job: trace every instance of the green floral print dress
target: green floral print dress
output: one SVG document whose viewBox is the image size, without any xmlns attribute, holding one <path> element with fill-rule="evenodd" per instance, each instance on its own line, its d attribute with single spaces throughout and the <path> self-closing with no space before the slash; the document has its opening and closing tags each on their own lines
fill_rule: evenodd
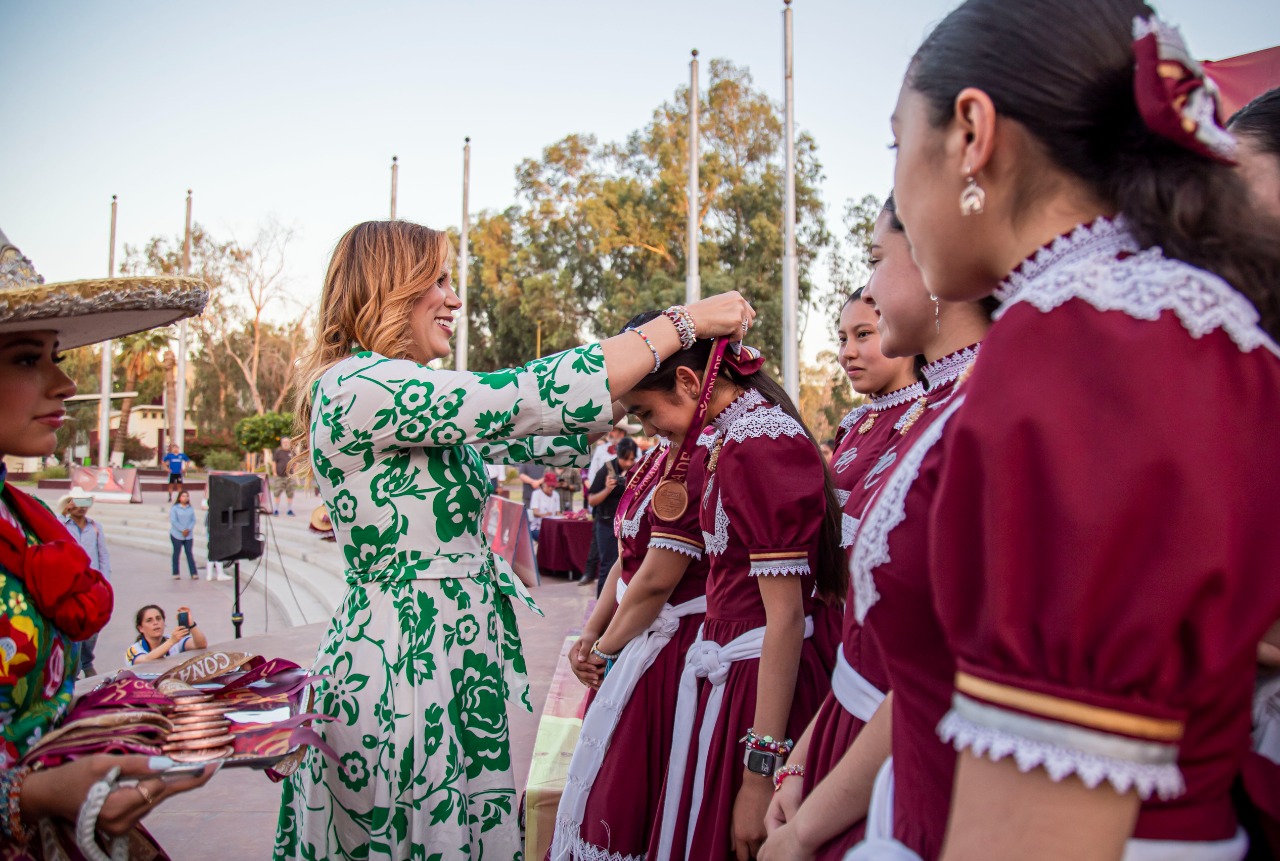
<svg viewBox="0 0 1280 861">
<path fill-rule="evenodd" d="M 606 430 L 613 421 L 602 350 L 597 344 L 550 356 L 517 369 L 486 373 L 443 371 L 365 351 L 335 364 L 316 384 L 311 419 L 311 461 L 346 562 L 348 590 L 322 641 L 314 669 L 327 677 L 315 689 L 313 709 L 333 719 L 316 726 L 338 757 L 337 762 L 312 749 L 284 786 L 274 857 L 278 859 L 387 859 L 391 861 L 505 861 L 522 858 L 507 723 L 508 703 L 531 709 L 513 602 L 538 610 L 505 561 L 491 552 L 480 526 L 489 488 L 483 461 L 585 464 L 589 453 L 585 433 Z"/>
</svg>

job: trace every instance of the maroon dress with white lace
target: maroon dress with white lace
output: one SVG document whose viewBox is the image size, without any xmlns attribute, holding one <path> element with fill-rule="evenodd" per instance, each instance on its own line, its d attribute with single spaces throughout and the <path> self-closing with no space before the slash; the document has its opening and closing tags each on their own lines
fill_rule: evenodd
<svg viewBox="0 0 1280 861">
<path fill-rule="evenodd" d="M 922 369 L 928 385 L 918 384 L 880 398 L 878 415 L 876 398 L 865 412 L 855 411 L 841 424 L 851 429 L 842 439 L 833 461 L 838 493 L 842 504 L 846 546 L 850 548 L 867 504 L 918 435 L 942 412 L 950 400 L 955 382 L 976 357 L 980 345 L 971 345 L 928 364 Z M 851 589 L 844 612 L 839 656 L 848 667 L 837 667 L 832 689 L 819 708 L 805 761 L 804 794 L 808 795 L 844 757 L 890 687 L 887 670 L 877 645 L 866 636 L 853 611 L 854 596 Z M 818 861 L 841 861 L 845 852 L 862 839 L 865 824 L 861 820 L 823 845 L 815 856 Z M 856 671 L 868 687 L 856 697 L 839 698 L 844 688 L 838 675 Z M 868 417 L 875 416 L 867 429 Z"/>
<path fill-rule="evenodd" d="M 920 438 L 872 504 L 858 537 L 852 565 L 857 611 L 886 657 L 893 691 L 893 836 L 925 859 L 938 857 L 945 831 L 957 749 L 996 759 L 1013 756 L 1022 770 L 1042 768 L 1056 781 L 1074 776 L 1102 792 L 1135 791 L 1144 799 L 1133 841 L 1175 841 L 1179 858 L 1243 858 L 1244 851 L 1229 793 L 1247 750 L 1256 642 L 1280 612 L 1280 581 L 1258 574 L 1280 568 L 1280 534 L 1273 528 L 1280 508 L 1280 448 L 1260 429 L 1280 426 L 1280 347 L 1258 327 L 1254 307 L 1218 277 L 1140 247 L 1120 222 L 1101 220 L 1056 241 L 1019 267 L 1002 286 L 1003 307 L 971 375 L 946 413 Z M 1145 858 L 1167 857 L 1168 847 L 1145 842 Z"/>
<path fill-rule="evenodd" d="M 671 636 L 649 661 L 625 702 L 610 705 L 619 710 L 615 727 L 609 737 L 591 741 L 608 745 L 599 769 L 586 792 L 585 808 L 580 818 L 565 808 L 566 793 L 558 814 L 556 835 L 546 857 L 552 861 L 643 861 L 660 810 L 659 803 L 670 750 L 678 687 L 687 651 L 702 625 L 704 614 L 689 604 L 705 597 L 708 568 L 696 503 L 702 493 L 708 449 L 702 444 L 692 454 L 686 484 L 692 501 L 683 516 L 672 522 L 659 520 L 650 506 L 655 480 L 617 512 L 616 523 L 620 547 L 620 578 L 629 585 L 650 549 L 658 548 L 687 556 L 692 560 L 667 602 L 670 619 L 661 619 L 652 626 Z M 631 483 L 640 482 L 665 447 L 652 449 L 631 475 Z M 612 697 L 607 681 L 589 707 L 587 713 Z"/>
<path fill-rule="evenodd" d="M 674 745 L 663 800 L 663 818 L 650 844 L 648 860 L 722 861 L 732 858 L 731 811 L 743 778 L 743 737 L 754 724 L 760 644 L 743 646 L 761 635 L 767 618 L 756 577 L 798 577 L 806 616 L 813 611 L 814 567 L 825 504 L 822 454 L 797 422 L 751 388 L 722 412 L 702 440 L 713 446 L 705 489 L 700 500 L 701 529 L 710 564 L 707 586 L 707 610 L 701 642 L 691 647 L 686 671 L 695 664 L 700 668 L 689 706 L 691 719 L 686 728 L 677 716 L 676 734 L 685 733 L 687 756 L 679 757 L 679 738 Z M 829 679 L 814 645 L 806 638 L 801 652 L 786 732 L 795 735 L 804 730 L 828 688 Z M 718 706 L 714 720 L 707 713 Z"/>
</svg>

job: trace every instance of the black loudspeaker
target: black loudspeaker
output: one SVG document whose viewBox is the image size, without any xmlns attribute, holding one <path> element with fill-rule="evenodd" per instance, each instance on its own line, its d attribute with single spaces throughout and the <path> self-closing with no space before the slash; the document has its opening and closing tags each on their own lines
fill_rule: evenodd
<svg viewBox="0 0 1280 861">
<path fill-rule="evenodd" d="M 209 476 L 208 491 L 208 524 L 209 540 L 208 557 L 210 561 L 257 560 L 263 553 L 263 543 L 258 533 L 259 501 L 263 480 L 259 475 L 215 474 Z"/>
</svg>

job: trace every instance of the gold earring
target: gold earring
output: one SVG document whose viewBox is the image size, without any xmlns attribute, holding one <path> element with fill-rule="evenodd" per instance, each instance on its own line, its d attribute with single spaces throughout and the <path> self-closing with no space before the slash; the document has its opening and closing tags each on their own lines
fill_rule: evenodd
<svg viewBox="0 0 1280 861">
<path fill-rule="evenodd" d="M 970 168 L 966 166 L 966 186 L 960 194 L 960 209 L 963 216 L 982 214 L 985 208 L 985 192 L 978 184 Z"/>
<path fill-rule="evenodd" d="M 940 334 L 941 329 L 940 322 L 940 304 L 938 296 L 930 294 L 930 299 L 935 303 L 935 330 L 937 334 Z"/>
</svg>

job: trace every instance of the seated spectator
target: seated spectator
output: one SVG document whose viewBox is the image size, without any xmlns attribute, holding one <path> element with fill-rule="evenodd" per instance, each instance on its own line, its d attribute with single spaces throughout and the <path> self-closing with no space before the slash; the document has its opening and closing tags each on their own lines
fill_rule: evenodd
<svg viewBox="0 0 1280 861">
<path fill-rule="evenodd" d="M 529 508 L 530 521 L 532 536 L 535 541 L 539 540 L 541 523 L 545 517 L 559 515 L 562 511 L 560 497 L 557 492 L 558 482 L 554 472 L 547 472 L 542 481 L 539 489 L 532 496 Z"/>
<path fill-rule="evenodd" d="M 77 494 L 68 494 L 59 498 L 55 506 L 63 523 L 72 536 L 76 538 L 89 557 L 91 567 L 110 581 L 111 577 L 110 562 L 104 533 L 100 524 L 87 516 L 94 501 L 92 496 Z M 85 678 L 95 675 L 94 659 L 98 633 L 81 643 L 81 670 Z"/>
<path fill-rule="evenodd" d="M 147 605 L 136 611 L 135 626 L 140 638 L 125 651 L 128 664 L 157 660 L 178 655 L 185 651 L 207 648 L 208 642 L 203 632 L 198 629 L 196 621 L 192 618 L 188 607 L 179 607 L 179 618 L 186 613 L 188 625 L 176 627 L 171 635 L 165 636 L 165 615 L 163 609 L 157 605 Z"/>
</svg>

